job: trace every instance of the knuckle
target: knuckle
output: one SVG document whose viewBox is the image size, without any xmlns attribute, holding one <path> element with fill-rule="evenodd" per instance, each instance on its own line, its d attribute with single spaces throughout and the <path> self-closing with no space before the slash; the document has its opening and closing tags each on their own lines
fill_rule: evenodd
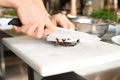
<svg viewBox="0 0 120 80">
<path fill-rule="evenodd" d="M 61 17 L 64 15 L 60 13 L 56 14 L 55 17 L 58 17 L 56 18 Z"/>
</svg>

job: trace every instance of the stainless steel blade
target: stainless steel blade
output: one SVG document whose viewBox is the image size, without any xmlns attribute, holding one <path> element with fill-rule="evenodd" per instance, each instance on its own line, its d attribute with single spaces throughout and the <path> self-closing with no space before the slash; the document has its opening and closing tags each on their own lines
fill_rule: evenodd
<svg viewBox="0 0 120 80">
<path fill-rule="evenodd" d="M 82 32 L 71 30 L 66 29 L 62 28 L 56 27 L 56 30 L 52 33 L 47 36 L 47 41 L 57 41 L 58 38 L 60 42 L 64 41 L 65 40 L 67 42 L 73 42 L 78 40 L 79 38 L 80 42 L 93 42 L 102 40 L 98 37 L 97 36 Z"/>
</svg>

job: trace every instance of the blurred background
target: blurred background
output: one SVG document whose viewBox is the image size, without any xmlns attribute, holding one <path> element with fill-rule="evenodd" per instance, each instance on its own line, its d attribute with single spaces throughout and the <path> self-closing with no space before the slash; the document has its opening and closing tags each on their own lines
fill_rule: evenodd
<svg viewBox="0 0 120 80">
<path fill-rule="evenodd" d="M 52 15 L 57 13 L 61 13 L 65 15 L 75 24 L 76 28 L 77 29 L 79 30 L 78 26 L 83 25 L 84 22 L 80 22 L 79 18 L 85 19 L 85 21 L 85 23 L 87 19 L 88 23 L 91 23 L 91 17 L 93 22 L 93 19 L 101 19 L 106 21 L 106 23 L 108 23 L 115 24 L 120 22 L 119 17 L 120 19 L 120 14 L 116 14 L 120 12 L 120 0 L 43 0 L 44 2 L 44 4 L 48 12 Z M 25 63 L 20 59 L 16 56 L 15 56 L 13 52 L 12 52 L 7 49 L 5 49 L 5 60 L 7 80 L 27 80 L 27 71 Z M 95 77 L 100 77 L 95 74 L 87 76 L 89 79 L 90 80 L 120 80 L 120 73 L 118 73 L 119 69 L 118 67 L 118 69 L 114 69 L 109 71 L 104 72 L 102 75 L 103 78 L 97 78 Z M 2 26 L 3 22 L 1 20 L 0 23 L 0 40 L 5 37 L 11 37 L 24 35 L 21 33 L 16 33 L 13 29 L 9 28 L 7 29 L 3 29 L 4 26 Z M 13 9 L 4 7 L 0 7 L 0 19 L 10 19 L 16 17 L 17 17 L 16 13 Z M 0 69 L 0 80 L 2 80 L 2 79 L 1 66 Z M 87 24 L 87 30 L 89 28 Z M 110 76 L 113 76 L 109 78 L 106 78 Z M 115 78 L 116 76 L 117 74 L 117 78 Z M 100 75 L 102 74 L 100 73 L 99 73 Z M 79 23 L 81 24 L 76 24 Z M 1 58 L 0 61 L 1 63 Z M 90 24 L 89 25 L 90 27 Z M 112 73 L 114 74 L 111 74 Z"/>
<path fill-rule="evenodd" d="M 71 8 L 73 5 L 77 7 L 75 7 L 77 14 L 75 15 L 82 16 L 87 16 L 88 12 L 87 10 L 91 9 L 92 10 L 102 8 L 109 7 L 107 8 L 111 10 L 109 11 L 113 11 L 116 12 L 120 7 L 120 1 L 118 0 L 98 0 L 100 1 L 92 0 L 43 0 L 46 7 L 46 8 L 50 14 L 54 14 L 59 12 L 63 12 L 63 14 L 65 10 L 65 14 L 70 14 L 71 12 Z M 16 16 L 15 11 L 9 8 L 0 8 L 0 17 L 3 17 Z M 75 2 L 75 4 L 71 4 L 73 3 Z"/>
</svg>

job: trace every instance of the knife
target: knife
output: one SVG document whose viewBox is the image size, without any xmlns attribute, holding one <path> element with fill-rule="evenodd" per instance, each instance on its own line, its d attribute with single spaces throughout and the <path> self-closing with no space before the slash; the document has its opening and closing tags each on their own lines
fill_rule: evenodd
<svg viewBox="0 0 120 80">
<path fill-rule="evenodd" d="M 78 44 L 80 42 L 93 42 L 102 40 L 98 37 L 97 36 L 82 32 L 71 30 L 66 29 L 58 27 L 56 27 L 55 31 L 54 31 L 50 34 L 47 36 L 47 41 L 50 41 L 55 42 L 60 45 L 65 46 L 74 46 Z M 15 25 L 19 27 L 23 26 L 22 25 L 21 21 L 17 18 L 13 18 L 8 24 L 9 25 Z"/>
</svg>

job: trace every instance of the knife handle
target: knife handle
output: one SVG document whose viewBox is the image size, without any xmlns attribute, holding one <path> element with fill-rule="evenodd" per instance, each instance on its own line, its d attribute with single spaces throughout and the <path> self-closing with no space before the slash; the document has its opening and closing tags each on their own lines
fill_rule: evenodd
<svg viewBox="0 0 120 80">
<path fill-rule="evenodd" d="M 22 22 L 18 19 L 20 18 L 13 18 L 9 23 L 8 21 L 8 25 L 14 25 L 20 27 L 22 26 Z"/>
<path fill-rule="evenodd" d="M 14 25 L 18 27 L 21 27 L 22 26 L 22 22 L 18 19 L 20 18 L 13 18 L 9 23 L 8 21 L 8 25 Z M 46 27 L 45 25 L 44 30 Z"/>
</svg>

